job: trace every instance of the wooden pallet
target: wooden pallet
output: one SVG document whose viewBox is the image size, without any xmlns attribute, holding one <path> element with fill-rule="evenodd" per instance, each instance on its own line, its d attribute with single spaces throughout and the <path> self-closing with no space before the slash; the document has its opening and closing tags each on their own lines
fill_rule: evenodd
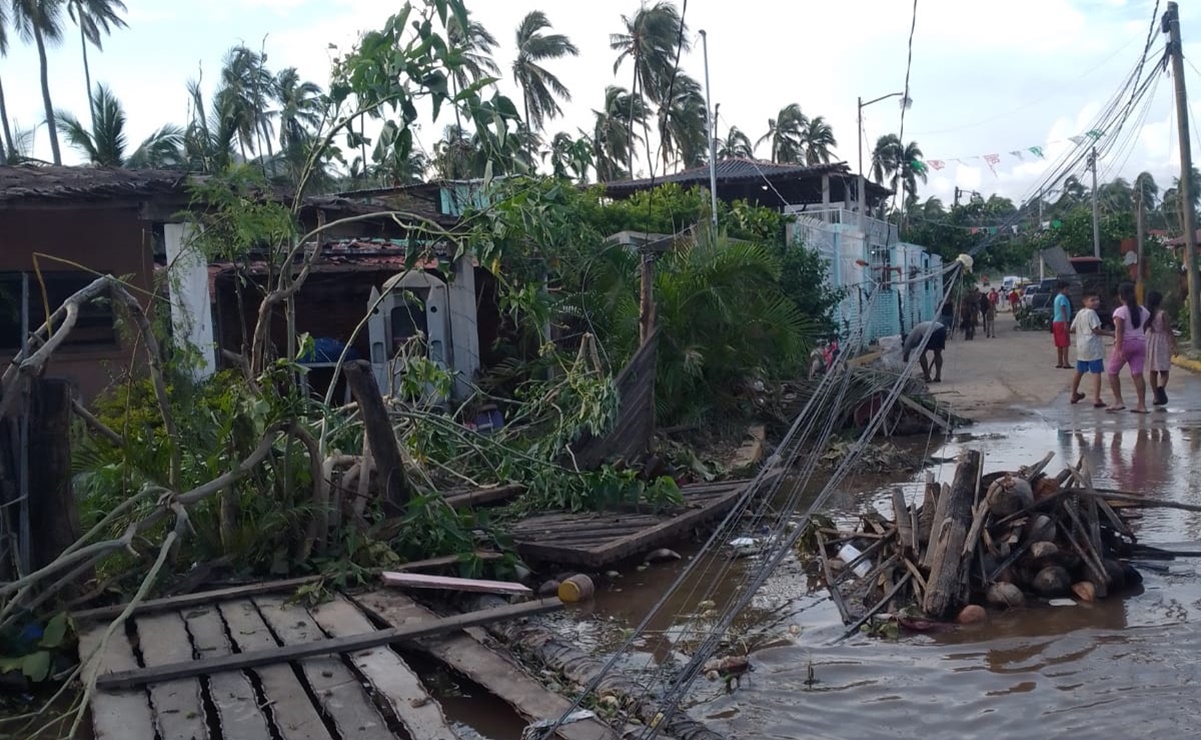
<svg viewBox="0 0 1201 740">
<path fill-rule="evenodd" d="M 386 646 L 376 648 L 162 682 L 134 689 L 97 689 L 90 701 L 95 739 L 150 740 L 157 738 L 193 738 L 200 740 L 332 740 L 336 738 L 381 738 L 404 737 L 459 740 L 439 705 L 397 652 Z M 119 629 L 99 652 L 107 620 L 84 620 L 80 626 L 80 653 L 85 662 L 85 675 L 103 674 L 369 633 L 376 629 L 364 611 L 343 596 L 313 608 L 288 603 L 286 596 L 249 590 L 254 595 L 216 597 L 203 605 L 182 596 L 179 608 L 170 608 L 172 599 L 154 603 L 131 618 L 132 634 Z M 530 718 L 562 700 L 526 677 L 512 661 L 507 678 L 512 686 L 519 675 L 526 678 L 514 709 Z M 509 660 L 458 631 L 442 640 L 456 646 L 460 672 Z M 606 734 L 582 734 L 578 725 L 576 734 L 556 733 L 567 740 L 594 740 Z M 413 619 L 436 619 L 413 605 Z"/>
<path fill-rule="evenodd" d="M 513 526 L 510 532 L 521 556 L 531 560 L 591 568 L 599 568 L 645 552 L 684 536 L 690 528 L 708 523 L 726 513 L 735 504 L 749 480 L 686 485 L 681 489 L 685 506 L 658 513 L 627 511 L 564 513 L 550 513 L 529 518 Z"/>
</svg>

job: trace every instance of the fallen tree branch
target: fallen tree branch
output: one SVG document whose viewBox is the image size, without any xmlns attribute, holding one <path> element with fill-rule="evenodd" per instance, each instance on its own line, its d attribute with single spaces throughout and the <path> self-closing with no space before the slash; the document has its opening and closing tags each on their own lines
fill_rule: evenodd
<svg viewBox="0 0 1201 740">
<path fill-rule="evenodd" d="M 84 423 L 90 429 L 95 432 L 115 446 L 122 449 L 125 446 L 124 439 L 117 433 L 101 421 L 85 407 L 84 407 L 77 398 L 72 400 L 72 410 Z"/>
</svg>

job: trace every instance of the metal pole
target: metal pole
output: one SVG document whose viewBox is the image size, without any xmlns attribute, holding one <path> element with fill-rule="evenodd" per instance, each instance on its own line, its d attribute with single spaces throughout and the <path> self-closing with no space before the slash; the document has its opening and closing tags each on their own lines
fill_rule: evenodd
<svg viewBox="0 0 1201 740">
<path fill-rule="evenodd" d="M 1197 265 L 1196 221 L 1192 176 L 1191 143 L 1181 37 L 1177 2 L 1168 2 L 1165 20 L 1169 35 L 1169 52 L 1171 56 L 1177 113 L 1181 168 L 1181 173 L 1178 196 L 1182 201 L 1185 258 L 1188 277 L 1188 301 L 1190 317 L 1190 336 L 1195 349 L 1201 340 L 1201 278 Z"/>
<path fill-rule="evenodd" d="M 1091 149 L 1090 159 L 1090 163 L 1092 175 L 1092 207 L 1093 229 L 1094 257 L 1100 259 L 1101 255 L 1099 217 L 1099 210 L 1097 188 L 1097 158 L 1095 146 Z"/>
<path fill-rule="evenodd" d="M 864 135 L 862 117 L 863 102 L 861 97 L 857 97 L 857 126 L 858 162 L 858 202 L 859 224 L 860 230 L 864 230 L 864 220 L 866 213 L 866 186 L 863 168 L 863 139 Z"/>
<path fill-rule="evenodd" d="M 703 30 L 699 31 L 702 40 L 704 64 L 707 125 L 709 144 L 709 171 L 711 198 L 711 218 L 715 234 L 717 229 L 718 221 L 718 215 L 716 185 L 716 124 L 714 112 L 711 103 L 709 70 L 707 50 L 707 33 Z"/>
<path fill-rule="evenodd" d="M 1141 306 L 1144 302 L 1144 293 L 1145 289 L 1144 252 L 1145 227 L 1144 218 L 1144 204 L 1141 186 L 1135 192 L 1137 205 L 1136 218 L 1136 297 Z"/>
</svg>

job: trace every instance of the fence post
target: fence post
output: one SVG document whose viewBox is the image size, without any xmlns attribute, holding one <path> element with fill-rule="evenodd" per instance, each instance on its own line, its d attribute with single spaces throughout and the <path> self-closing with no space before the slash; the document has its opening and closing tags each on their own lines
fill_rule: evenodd
<svg viewBox="0 0 1201 740">
<path fill-rule="evenodd" d="M 32 383 L 30 407 L 28 487 L 32 568 L 37 569 L 52 561 L 81 536 L 81 527 L 72 482 L 71 445 L 72 389 L 67 379 L 39 378 Z"/>
</svg>

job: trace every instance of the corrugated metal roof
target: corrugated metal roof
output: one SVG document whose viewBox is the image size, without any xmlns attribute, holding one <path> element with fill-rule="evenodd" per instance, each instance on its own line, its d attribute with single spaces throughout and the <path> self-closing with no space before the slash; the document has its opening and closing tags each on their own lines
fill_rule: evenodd
<svg viewBox="0 0 1201 740">
<path fill-rule="evenodd" d="M 726 182 L 766 178 L 843 173 L 850 174 L 846 164 L 841 162 L 821 165 L 783 164 L 744 158 L 726 158 L 718 161 L 715 168 L 717 180 Z M 710 175 L 708 164 L 670 174 L 652 178 L 610 181 L 602 185 L 607 190 L 635 190 L 650 187 L 652 183 L 657 184 L 673 183 L 680 184 L 708 184 Z"/>
</svg>

